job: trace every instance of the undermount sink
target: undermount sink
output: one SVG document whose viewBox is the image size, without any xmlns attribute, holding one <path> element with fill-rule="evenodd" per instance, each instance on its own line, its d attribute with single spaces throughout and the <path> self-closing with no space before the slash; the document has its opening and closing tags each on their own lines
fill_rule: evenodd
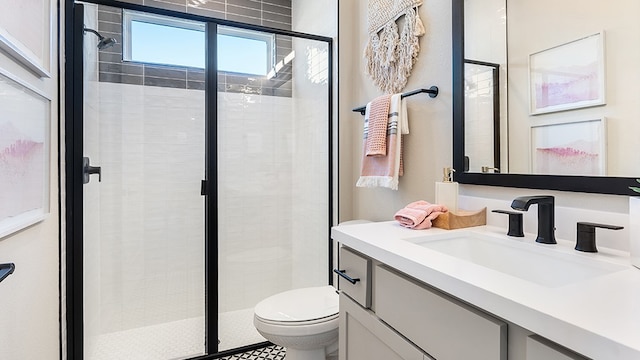
<svg viewBox="0 0 640 360">
<path fill-rule="evenodd" d="M 580 254 L 564 253 L 553 249 L 554 245 L 545 245 L 495 237 L 484 234 L 470 232 L 451 233 L 444 236 L 429 236 L 411 239 L 407 240 L 423 247 L 466 261 L 531 282 L 548 287 L 558 287 L 627 269 L 626 266 L 585 257 Z"/>
</svg>

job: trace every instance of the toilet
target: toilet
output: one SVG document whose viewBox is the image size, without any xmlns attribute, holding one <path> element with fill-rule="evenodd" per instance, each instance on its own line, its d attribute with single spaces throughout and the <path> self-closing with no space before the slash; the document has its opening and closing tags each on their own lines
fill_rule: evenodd
<svg viewBox="0 0 640 360">
<path fill-rule="evenodd" d="M 254 325 L 260 334 L 269 341 L 286 349 L 286 355 L 285 360 L 330 360 L 337 359 L 338 352 L 339 297 L 335 288 L 331 286 L 323 286 L 290 290 L 268 297 L 257 304 L 254 310 Z M 371 221 L 358 219 L 342 222 L 339 226 L 368 223 Z"/>
<path fill-rule="evenodd" d="M 254 311 L 254 325 L 260 334 L 269 341 L 286 349 L 286 360 L 323 360 L 337 356 L 338 342 L 339 305 L 338 296 L 335 288 L 331 286 L 322 286 L 296 289 L 276 294 L 263 300 L 256 305 Z"/>
</svg>

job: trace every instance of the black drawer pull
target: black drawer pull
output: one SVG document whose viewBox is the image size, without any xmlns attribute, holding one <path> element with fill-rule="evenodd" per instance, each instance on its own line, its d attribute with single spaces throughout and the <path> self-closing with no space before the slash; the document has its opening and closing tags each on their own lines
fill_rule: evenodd
<svg viewBox="0 0 640 360">
<path fill-rule="evenodd" d="M 361 280 L 358 278 L 351 278 L 350 276 L 346 275 L 345 270 L 341 270 L 335 269 L 333 271 L 340 276 L 348 281 L 353 284 L 357 284 L 355 283 Z"/>
</svg>

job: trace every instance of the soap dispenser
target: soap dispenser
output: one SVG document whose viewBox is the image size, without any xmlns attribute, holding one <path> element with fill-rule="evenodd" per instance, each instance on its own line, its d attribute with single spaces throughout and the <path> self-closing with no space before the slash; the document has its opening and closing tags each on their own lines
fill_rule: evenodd
<svg viewBox="0 0 640 360">
<path fill-rule="evenodd" d="M 454 212 L 454 213 L 458 211 L 458 183 L 453 181 L 453 175 L 454 169 L 449 167 L 443 169 L 443 182 L 436 182 L 435 193 L 435 200 L 436 204 L 446 206 L 450 212 Z"/>
</svg>

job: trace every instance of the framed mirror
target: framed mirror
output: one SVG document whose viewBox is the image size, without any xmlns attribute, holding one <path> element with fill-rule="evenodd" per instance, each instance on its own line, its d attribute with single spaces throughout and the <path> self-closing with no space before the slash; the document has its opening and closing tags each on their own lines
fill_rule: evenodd
<svg viewBox="0 0 640 360">
<path fill-rule="evenodd" d="M 453 92 L 453 154 L 456 181 L 466 184 L 624 195 L 638 195 L 628 188 L 637 184 L 635 179 L 640 177 L 640 110 L 635 89 L 640 80 L 640 27 L 634 17 L 640 12 L 640 4 L 635 0 L 620 0 L 612 4 L 595 1 L 568 0 L 561 4 L 547 0 L 452 0 Z"/>
</svg>

